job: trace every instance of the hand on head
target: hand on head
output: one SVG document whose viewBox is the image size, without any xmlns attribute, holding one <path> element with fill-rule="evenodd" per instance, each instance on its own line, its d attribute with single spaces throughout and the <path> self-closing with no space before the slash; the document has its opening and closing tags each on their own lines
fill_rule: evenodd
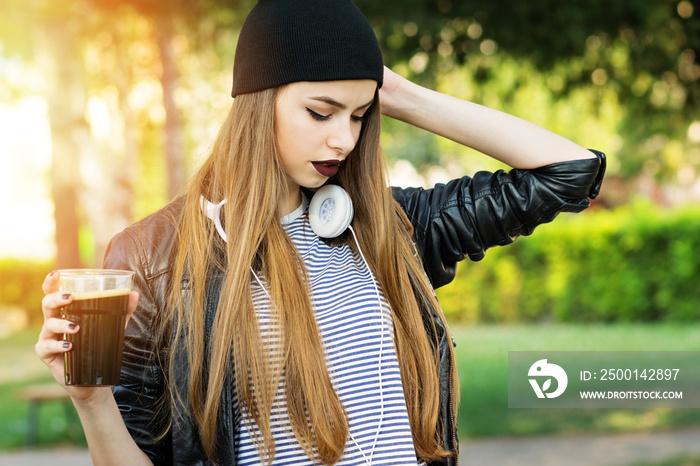
<svg viewBox="0 0 700 466">
<path fill-rule="evenodd" d="M 384 67 L 383 84 L 379 91 L 379 97 L 382 114 L 392 117 L 392 110 L 393 110 L 400 106 L 398 98 L 403 85 L 409 81 L 387 67 Z"/>
</svg>

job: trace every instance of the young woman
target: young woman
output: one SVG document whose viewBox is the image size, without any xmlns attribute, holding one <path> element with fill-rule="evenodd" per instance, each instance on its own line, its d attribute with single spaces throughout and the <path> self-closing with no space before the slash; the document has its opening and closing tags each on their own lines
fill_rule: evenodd
<svg viewBox="0 0 700 466">
<path fill-rule="evenodd" d="M 95 464 L 456 464 L 458 448 L 456 414 L 458 392 L 451 335 L 432 290 L 452 280 L 456 263 L 466 257 L 479 261 L 488 247 L 507 244 L 563 211 L 580 212 L 598 192 L 604 168 L 604 157 L 523 120 L 417 86 L 385 68 L 372 28 L 350 0 L 261 0 L 248 16 L 239 39 L 234 68 L 234 104 L 209 156 L 178 200 L 114 237 L 104 266 L 136 271 L 136 288 L 131 297 L 121 380 L 115 390 L 66 386 L 79 412 Z M 511 172 L 479 173 L 428 190 L 388 188 L 386 167 L 379 148 L 380 115 L 384 114 L 466 145 L 515 167 Z M 71 349 L 62 336 L 81 331 L 72 323 L 59 318 L 59 309 L 72 299 L 57 292 L 58 273 L 51 273 L 44 282 L 44 325 L 35 350 L 61 384 L 63 379 L 63 354 Z M 355 210 L 350 229 L 333 238 L 321 238 L 313 225 L 314 190 L 330 184 L 344 188 Z M 342 210 L 342 197 L 333 199 Z"/>
</svg>

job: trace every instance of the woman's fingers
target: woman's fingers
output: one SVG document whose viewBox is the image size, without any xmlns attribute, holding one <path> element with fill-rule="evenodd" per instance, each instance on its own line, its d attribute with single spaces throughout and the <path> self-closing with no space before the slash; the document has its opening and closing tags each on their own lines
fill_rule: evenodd
<svg viewBox="0 0 700 466">
<path fill-rule="evenodd" d="M 65 319 L 57 318 L 51 318 L 46 320 L 42 328 L 39 338 L 54 338 L 57 336 L 67 334 L 74 334 L 79 331 L 79 327 L 77 324 Z"/>
<path fill-rule="evenodd" d="M 126 320 L 125 326 L 127 325 L 129 320 L 133 314 L 138 304 L 139 296 L 139 295 L 138 291 L 134 290 L 133 289 L 130 293 L 128 307 L 128 312 Z"/>
<path fill-rule="evenodd" d="M 71 350 L 71 346 L 70 342 L 64 341 L 61 337 L 65 334 L 73 334 L 79 332 L 79 325 L 64 319 L 54 318 L 50 318 L 45 321 L 35 348 L 38 357 L 43 360 L 50 359 L 58 353 L 64 353 Z"/>
<path fill-rule="evenodd" d="M 128 314 L 130 315 L 133 313 L 137 306 L 139 298 L 139 295 L 138 291 L 134 290 L 130 292 L 128 307 Z"/>
<path fill-rule="evenodd" d="M 52 339 L 38 340 L 35 346 L 35 351 L 38 357 L 48 365 L 51 363 L 56 356 L 69 352 L 72 348 L 72 344 L 70 342 Z"/>
<path fill-rule="evenodd" d="M 42 289 L 45 294 L 49 294 L 58 291 L 59 272 L 55 270 L 48 274 L 44 281 L 42 285 Z"/>
<path fill-rule="evenodd" d="M 60 293 L 58 291 L 45 295 L 42 301 L 42 312 L 43 312 L 45 321 L 60 315 L 60 309 L 66 306 L 72 302 L 72 295 L 69 293 Z"/>
<path fill-rule="evenodd" d="M 42 288 L 45 295 L 42 301 L 42 310 L 44 317 L 44 323 L 35 347 L 35 351 L 40 360 L 49 367 L 56 380 L 61 383 L 63 371 L 63 354 L 71 350 L 71 343 L 63 340 L 63 335 L 74 333 L 79 330 L 77 325 L 64 319 L 60 319 L 60 309 L 72 302 L 71 294 L 60 293 L 58 284 L 60 272 L 52 271 L 44 280 Z"/>
<path fill-rule="evenodd" d="M 60 273 L 57 271 L 53 271 L 47 275 L 42 285 L 42 289 L 45 295 L 42 301 L 42 310 L 45 321 L 60 314 L 60 308 L 65 306 L 71 302 L 71 296 L 68 294 L 59 294 L 59 284 Z"/>
</svg>

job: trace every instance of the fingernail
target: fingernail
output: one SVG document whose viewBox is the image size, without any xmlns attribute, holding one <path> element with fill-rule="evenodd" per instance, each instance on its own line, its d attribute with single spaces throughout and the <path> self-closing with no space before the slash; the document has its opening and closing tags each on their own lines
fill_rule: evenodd
<svg viewBox="0 0 700 466">
<path fill-rule="evenodd" d="M 65 348 L 69 348 L 71 344 L 70 342 L 64 342 L 62 346 Z"/>
<path fill-rule="evenodd" d="M 56 270 L 53 271 L 49 273 L 49 277 L 52 277 L 56 272 Z"/>
<path fill-rule="evenodd" d="M 71 297 L 71 294 L 69 293 L 67 293 L 62 295 L 62 299 L 67 300 Z"/>
<path fill-rule="evenodd" d="M 68 327 L 70 330 L 74 330 L 77 326 L 78 325 L 74 323 L 70 323 L 68 326 Z"/>
</svg>

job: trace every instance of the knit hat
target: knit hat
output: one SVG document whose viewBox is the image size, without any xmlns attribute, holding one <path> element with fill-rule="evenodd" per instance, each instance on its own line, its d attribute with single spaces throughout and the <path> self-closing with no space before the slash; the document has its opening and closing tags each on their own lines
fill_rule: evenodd
<svg viewBox="0 0 700 466">
<path fill-rule="evenodd" d="M 232 96 L 258 91 L 298 81 L 318 81 L 372 79 L 381 87 L 383 79 L 383 59 L 376 37 L 368 21 L 351 0 L 260 0 L 248 16 L 241 30 L 235 56 Z"/>
</svg>

